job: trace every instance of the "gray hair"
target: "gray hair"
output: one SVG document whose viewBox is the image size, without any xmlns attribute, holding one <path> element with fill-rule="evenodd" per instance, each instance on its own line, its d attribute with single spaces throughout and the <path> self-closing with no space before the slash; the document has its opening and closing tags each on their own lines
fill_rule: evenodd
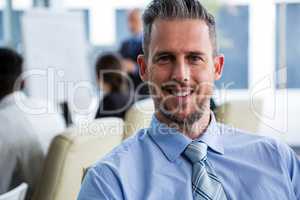
<svg viewBox="0 0 300 200">
<path fill-rule="evenodd" d="M 207 25 L 209 29 L 209 34 L 211 42 L 213 49 L 213 55 L 216 56 L 217 54 L 217 47 L 216 34 L 215 21 L 214 16 L 210 14 L 202 4 L 197 0 L 153 0 L 146 9 L 143 14 L 143 50 L 147 58 L 149 51 L 148 50 L 151 38 L 152 25 L 156 19 L 163 19 L 167 20 L 178 19 L 199 19 L 204 21 Z"/>
</svg>

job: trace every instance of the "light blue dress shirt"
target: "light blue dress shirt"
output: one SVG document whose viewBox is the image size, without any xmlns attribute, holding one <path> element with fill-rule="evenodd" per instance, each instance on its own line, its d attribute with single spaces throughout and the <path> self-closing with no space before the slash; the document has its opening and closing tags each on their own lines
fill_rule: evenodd
<svg viewBox="0 0 300 200">
<path fill-rule="evenodd" d="M 191 139 L 159 122 L 154 116 L 150 128 L 141 130 L 136 134 L 121 144 L 89 170 L 82 185 L 78 200 L 117 200 L 121 199 L 128 200 L 193 200 L 191 183 L 192 165 L 182 154 L 184 150 L 191 141 Z M 198 140 L 208 144 L 208 159 L 214 168 L 217 175 L 221 181 L 228 200 L 300 200 L 300 162 L 296 155 L 288 146 L 273 139 L 247 134 L 240 130 L 216 123 L 213 114 L 207 130 Z"/>
</svg>

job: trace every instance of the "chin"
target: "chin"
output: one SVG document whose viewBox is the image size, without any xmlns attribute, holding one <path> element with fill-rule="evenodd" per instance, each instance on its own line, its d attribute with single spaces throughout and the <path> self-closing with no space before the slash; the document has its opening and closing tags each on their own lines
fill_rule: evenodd
<svg viewBox="0 0 300 200">
<path fill-rule="evenodd" d="M 165 118 L 170 122 L 180 125 L 192 125 L 199 120 L 200 120 L 203 115 L 203 112 L 193 111 L 194 112 L 180 111 L 174 113 L 174 112 L 167 111 L 163 109 L 159 111 L 164 117 Z"/>
</svg>

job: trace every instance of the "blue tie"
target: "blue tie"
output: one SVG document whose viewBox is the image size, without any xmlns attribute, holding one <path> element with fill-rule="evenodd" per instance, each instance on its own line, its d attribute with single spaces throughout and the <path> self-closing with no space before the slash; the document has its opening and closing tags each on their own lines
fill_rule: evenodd
<svg viewBox="0 0 300 200">
<path fill-rule="evenodd" d="M 221 183 L 215 174 L 213 169 L 207 160 L 207 144 L 200 142 L 194 141 L 190 143 L 184 152 L 184 154 L 192 164 L 192 188 L 193 196 L 195 200 L 225 200 L 227 199 Z"/>
</svg>

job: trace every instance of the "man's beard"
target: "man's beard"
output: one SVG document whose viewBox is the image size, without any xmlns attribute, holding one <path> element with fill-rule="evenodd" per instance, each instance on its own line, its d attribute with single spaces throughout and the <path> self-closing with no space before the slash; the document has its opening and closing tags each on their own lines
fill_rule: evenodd
<svg viewBox="0 0 300 200">
<path fill-rule="evenodd" d="M 168 109 L 164 103 L 164 100 L 157 96 L 157 91 L 163 90 L 163 88 L 158 88 L 154 86 L 156 85 L 150 83 L 150 85 L 148 82 L 148 87 L 151 95 L 154 101 L 155 106 L 159 113 L 161 113 L 167 120 L 171 122 L 171 126 L 179 127 L 183 129 L 191 129 L 193 125 L 203 117 L 209 110 L 210 113 L 210 97 L 211 96 L 207 95 L 199 102 L 195 102 L 196 106 L 196 107 L 195 111 L 190 114 L 185 118 L 181 118 L 175 114 L 179 111 L 177 107 L 176 111 Z"/>
<path fill-rule="evenodd" d="M 181 118 L 176 115 L 176 112 L 169 111 L 162 105 L 158 106 L 159 110 L 160 113 L 167 119 L 171 122 L 177 125 L 182 128 L 187 129 L 191 129 L 193 125 L 203 117 L 206 111 L 207 112 L 209 109 L 209 99 L 205 99 L 201 101 L 203 102 L 199 102 L 195 111 L 190 114 L 185 118 Z"/>
</svg>

